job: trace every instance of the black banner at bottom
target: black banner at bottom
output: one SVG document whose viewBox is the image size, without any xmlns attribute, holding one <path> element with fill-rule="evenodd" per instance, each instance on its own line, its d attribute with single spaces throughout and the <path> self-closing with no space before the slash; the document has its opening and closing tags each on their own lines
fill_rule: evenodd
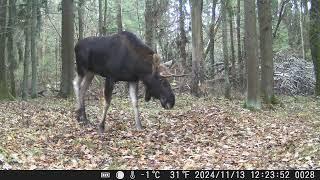
<svg viewBox="0 0 320 180">
<path fill-rule="evenodd" d="M 77 179 L 104 180 L 151 180 L 183 180 L 206 179 L 320 179 L 320 170 L 0 170 L 0 179 L 6 180 L 13 179 L 34 179 L 32 180 L 55 179 L 59 180 L 62 179 Z"/>
</svg>

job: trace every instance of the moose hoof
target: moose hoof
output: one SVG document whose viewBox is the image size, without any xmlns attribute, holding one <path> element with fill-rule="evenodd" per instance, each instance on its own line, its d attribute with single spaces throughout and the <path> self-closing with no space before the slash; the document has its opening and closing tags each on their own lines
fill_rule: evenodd
<svg viewBox="0 0 320 180">
<path fill-rule="evenodd" d="M 88 119 L 86 117 L 82 116 L 80 116 L 78 121 L 82 123 L 86 123 L 85 124 L 89 123 Z"/>
<path fill-rule="evenodd" d="M 99 132 L 100 134 L 104 133 L 105 129 L 105 125 L 101 124 L 99 126 Z"/>
<path fill-rule="evenodd" d="M 136 127 L 137 131 L 143 131 L 143 129 L 142 125 L 137 125 Z"/>
</svg>

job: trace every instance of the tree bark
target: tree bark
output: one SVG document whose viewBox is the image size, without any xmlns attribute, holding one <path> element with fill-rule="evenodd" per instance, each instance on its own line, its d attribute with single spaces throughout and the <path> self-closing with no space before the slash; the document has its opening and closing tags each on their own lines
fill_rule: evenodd
<svg viewBox="0 0 320 180">
<path fill-rule="evenodd" d="M 239 0 L 237 0 L 237 34 L 237 49 L 238 63 L 239 69 L 238 67 L 238 72 L 240 84 L 240 88 L 243 92 L 245 86 L 244 83 L 244 73 L 245 75 L 244 68 L 244 64 L 242 55 L 241 46 L 241 12 L 241 1 Z"/>
<path fill-rule="evenodd" d="M 154 5 L 156 4 L 156 0 L 145 0 L 145 38 L 146 44 L 150 47 L 155 51 L 156 51 L 155 33 L 156 17 L 156 15 L 154 9 L 155 8 Z"/>
<path fill-rule="evenodd" d="M 192 33 L 192 73 L 191 90 L 191 94 L 195 96 L 200 96 L 199 87 L 200 78 L 201 74 L 200 72 L 201 70 L 200 68 L 201 62 L 203 58 L 203 46 L 201 38 L 202 26 L 202 9 L 203 1 L 201 0 L 190 0 L 191 8 L 191 13 Z"/>
<path fill-rule="evenodd" d="M 187 58 L 186 47 L 187 39 L 185 29 L 185 15 L 183 7 L 184 7 L 184 3 L 183 0 L 179 0 L 179 20 L 180 38 L 179 45 L 181 62 L 182 68 L 185 70 L 187 67 Z"/>
<path fill-rule="evenodd" d="M 229 1 L 228 4 L 228 8 L 227 6 L 229 17 L 229 25 L 230 31 L 229 29 L 230 35 L 230 42 L 231 58 L 231 62 L 232 66 L 231 69 L 231 73 L 230 73 L 233 80 L 235 80 L 235 69 L 236 71 L 235 64 L 235 53 L 233 32 L 233 13 L 232 6 Z"/>
<path fill-rule="evenodd" d="M 9 3 L 9 16 L 8 25 L 9 29 L 8 34 L 8 42 L 7 46 L 8 58 L 10 75 L 10 79 L 11 95 L 14 97 L 16 97 L 16 93 L 15 76 L 14 71 L 16 70 L 17 66 L 17 61 L 15 57 L 14 50 L 15 50 L 14 43 L 14 39 L 16 19 L 16 0 L 10 0 Z"/>
<path fill-rule="evenodd" d="M 74 50 L 73 52 L 74 46 L 74 20 L 73 9 L 74 7 L 73 0 L 62 0 L 62 27 L 61 50 L 62 64 L 61 81 L 60 92 L 60 96 L 66 98 L 71 96 L 73 91 L 72 85 L 72 81 L 74 73 Z"/>
<path fill-rule="evenodd" d="M 5 61 L 6 56 L 5 52 L 6 46 L 6 36 L 7 26 L 6 22 L 7 18 L 7 0 L 0 0 L 0 44 L 0 100 L 6 99 L 10 99 L 11 97 L 7 84 L 7 76 L 6 59 Z"/>
<path fill-rule="evenodd" d="M 229 63 L 228 44 L 228 28 L 227 15 L 228 1 L 222 1 L 221 7 L 222 9 L 222 24 L 223 28 L 222 35 L 223 51 L 224 61 L 224 73 L 225 85 L 225 89 L 224 94 L 225 98 L 230 99 L 231 97 L 231 89 L 229 77 Z"/>
<path fill-rule="evenodd" d="M 22 97 L 24 100 L 27 99 L 29 92 L 28 94 L 29 88 L 29 74 L 30 62 L 31 58 L 30 55 L 31 37 L 30 39 L 31 31 L 31 17 L 28 15 L 27 14 L 25 21 L 25 27 L 24 31 L 25 39 L 24 64 L 23 80 L 22 85 Z M 28 1 L 27 4 L 27 8 L 28 12 L 31 12 L 32 10 L 32 1 Z"/>
<path fill-rule="evenodd" d="M 310 18 L 310 34 L 309 32 L 310 37 L 310 41 L 311 53 L 314 66 L 316 80 L 315 93 L 316 96 L 320 96 L 320 0 L 313 0 L 311 1 Z"/>
<path fill-rule="evenodd" d="M 36 98 L 37 96 L 37 39 L 37 30 L 38 32 L 37 25 L 37 12 L 38 0 L 33 0 L 32 2 L 32 6 L 31 29 L 31 56 L 32 70 L 31 89 L 31 98 Z"/>
<path fill-rule="evenodd" d="M 294 12 L 293 20 L 294 28 L 293 26 L 295 38 L 295 47 L 299 48 L 300 46 L 301 48 L 301 36 L 300 19 L 300 9 L 298 4 L 298 0 L 293 0 Z"/>
<path fill-rule="evenodd" d="M 261 68 L 262 72 L 261 77 L 261 84 L 262 96 L 266 104 L 271 104 L 274 98 L 274 81 L 273 62 L 272 39 L 272 18 L 271 1 L 269 0 L 258 0 L 258 13 L 259 19 L 260 41 L 260 45 L 261 61 L 262 63 Z"/>
<path fill-rule="evenodd" d="M 209 39 L 210 37 L 210 52 L 211 68 L 211 76 L 214 77 L 215 75 L 215 66 L 214 68 L 215 60 L 214 56 L 215 52 L 214 54 L 215 48 L 215 24 L 216 20 L 215 22 L 216 16 L 216 9 L 217 1 L 219 0 L 213 0 L 212 3 L 212 14 L 211 21 Z"/>
<path fill-rule="evenodd" d="M 304 42 L 304 47 L 305 45 L 304 49 L 307 57 L 309 55 L 310 49 L 309 32 L 309 26 L 310 28 L 309 21 L 309 13 L 308 4 L 309 0 L 304 0 L 302 1 L 301 2 L 304 10 L 303 17 L 303 21 L 304 33 L 303 33 L 305 41 Z"/>
<path fill-rule="evenodd" d="M 103 28 L 103 34 L 104 36 L 107 35 L 107 16 L 108 4 L 108 0 L 105 0 L 104 13 Z"/>
<path fill-rule="evenodd" d="M 123 31 L 122 18 L 122 13 L 121 0 L 117 0 L 117 22 L 118 32 L 122 32 Z"/>
<path fill-rule="evenodd" d="M 99 19 L 98 24 L 98 28 L 99 36 L 102 36 L 103 34 L 103 27 L 102 29 L 103 23 L 103 0 L 99 0 L 99 16 L 98 14 L 99 18 L 98 16 Z"/>
<path fill-rule="evenodd" d="M 275 38 L 277 34 L 278 29 L 285 13 L 286 5 L 289 1 L 290 0 L 282 0 L 281 5 L 280 12 L 279 10 L 279 15 L 275 29 L 273 33 L 273 38 Z"/>
<path fill-rule="evenodd" d="M 78 5 L 78 17 L 79 33 L 79 40 L 83 39 L 84 37 L 84 16 L 83 18 L 85 11 L 84 7 L 85 3 L 85 0 L 79 0 Z"/>
<path fill-rule="evenodd" d="M 246 107 L 250 109 L 260 109 L 259 93 L 260 87 L 259 89 L 258 76 L 258 60 L 257 49 L 258 45 L 257 41 L 256 18 L 256 6 L 255 1 L 251 0 L 244 0 L 245 22 L 245 44 L 247 64 L 247 94 Z"/>
<path fill-rule="evenodd" d="M 302 1 L 300 4 L 299 12 L 300 26 L 301 42 L 301 47 L 302 51 L 303 59 L 306 59 L 305 46 L 304 31 L 304 26 L 303 28 L 304 22 L 303 24 L 304 20 L 303 12 Z"/>
<path fill-rule="evenodd" d="M 285 12 L 284 20 L 286 27 L 287 25 L 288 32 L 288 36 L 289 44 L 291 48 L 295 48 L 299 47 L 301 43 L 300 39 L 301 39 L 300 33 L 299 18 L 299 10 L 297 10 L 297 1 L 295 0 L 291 0 L 293 1 L 288 1 Z"/>
</svg>

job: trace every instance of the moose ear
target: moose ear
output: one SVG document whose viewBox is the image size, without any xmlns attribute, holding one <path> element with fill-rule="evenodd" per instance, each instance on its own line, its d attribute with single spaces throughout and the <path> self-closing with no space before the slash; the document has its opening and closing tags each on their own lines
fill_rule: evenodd
<svg viewBox="0 0 320 180">
<path fill-rule="evenodd" d="M 150 101 L 151 97 L 150 91 L 146 86 L 145 91 L 145 100 L 146 102 Z"/>
<path fill-rule="evenodd" d="M 152 71 L 154 75 L 158 70 L 160 65 L 160 63 L 161 59 L 159 55 L 155 53 L 154 55 L 153 53 L 152 60 Z"/>
</svg>

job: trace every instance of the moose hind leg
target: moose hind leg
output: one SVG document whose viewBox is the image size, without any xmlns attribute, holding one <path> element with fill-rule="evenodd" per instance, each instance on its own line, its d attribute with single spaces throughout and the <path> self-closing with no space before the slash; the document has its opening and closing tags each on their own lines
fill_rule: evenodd
<svg viewBox="0 0 320 180">
<path fill-rule="evenodd" d="M 138 103 L 138 82 L 129 82 L 129 92 L 133 107 L 134 111 L 136 127 L 138 130 L 142 130 L 142 126 L 141 122 L 139 118 Z"/>
<path fill-rule="evenodd" d="M 101 133 L 105 130 L 105 126 L 106 116 L 108 110 L 110 106 L 112 96 L 112 92 L 114 87 L 114 83 L 111 78 L 106 78 L 105 82 L 104 93 L 105 102 L 104 107 L 103 113 L 102 120 L 99 126 L 99 132 Z"/>
<path fill-rule="evenodd" d="M 76 97 L 76 110 L 78 111 L 80 108 L 80 98 L 79 100 L 80 93 L 80 89 L 81 83 L 83 79 L 83 77 L 79 75 L 76 75 L 75 79 L 73 81 L 74 92 Z"/>
<path fill-rule="evenodd" d="M 80 85 L 79 100 L 79 107 L 77 113 L 78 113 L 77 118 L 78 121 L 81 122 L 88 123 L 88 122 L 85 111 L 85 99 L 84 99 L 86 92 L 88 89 L 91 83 L 94 76 L 94 74 L 90 72 L 87 72 L 83 78 Z"/>
</svg>

